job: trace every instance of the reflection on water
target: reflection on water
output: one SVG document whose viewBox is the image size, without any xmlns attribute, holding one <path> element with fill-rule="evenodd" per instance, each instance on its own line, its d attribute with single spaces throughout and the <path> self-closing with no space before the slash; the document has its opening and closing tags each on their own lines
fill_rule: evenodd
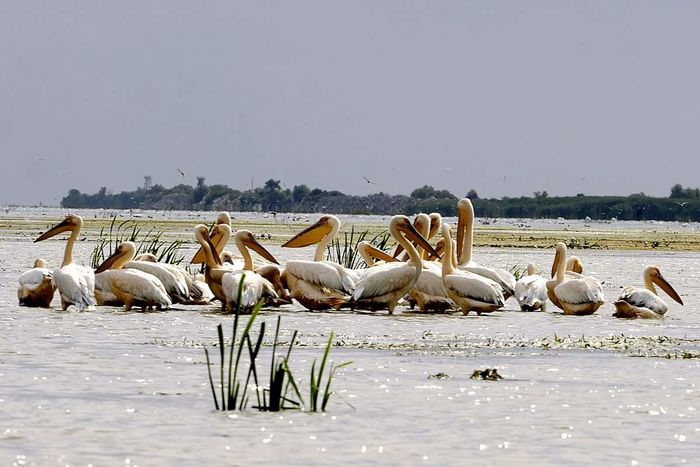
<svg viewBox="0 0 700 467">
<path fill-rule="evenodd" d="M 484 465 L 493 463 L 671 465 L 696 462 L 700 432 L 698 387 L 699 359 L 667 358 L 700 353 L 700 317 L 695 306 L 698 290 L 698 253 L 578 251 L 588 272 L 603 281 L 607 300 L 612 301 L 623 285 L 640 284 L 643 265 L 657 263 L 687 303 L 683 308 L 669 300 L 668 317 L 660 321 L 623 321 L 614 319 L 610 302 L 590 317 L 566 317 L 553 313 L 498 312 L 490 316 L 433 315 L 369 313 L 309 313 L 293 307 L 263 312 L 268 322 L 282 314 L 285 339 L 298 328 L 301 346 L 292 355 L 297 374 L 306 374 L 330 330 L 336 332 L 338 344 L 331 354 L 334 361 L 351 360 L 355 363 L 339 373 L 335 383 L 336 395 L 327 414 L 214 413 L 201 344 L 211 345 L 216 339 L 216 324 L 232 320 L 214 312 L 216 307 L 179 307 L 164 313 L 128 313 L 109 307 L 86 313 L 17 308 L 15 293 L 18 275 L 40 254 L 54 264 L 61 258 L 63 242 L 38 243 L 16 242 L 0 250 L 0 465 L 240 465 L 282 462 L 301 464 L 355 463 Z M 533 260 L 543 268 L 552 263 L 552 251 L 476 249 L 475 257 L 483 263 L 506 267 Z M 505 380 L 493 382 L 468 379 L 475 368 L 496 367 Z M 87 241 L 77 245 L 76 257 L 87 259 L 92 246 Z M 450 378 L 428 379 L 439 371 Z M 511 298 L 507 307 L 514 311 L 518 304 Z M 273 251 L 288 260 L 289 251 Z"/>
</svg>

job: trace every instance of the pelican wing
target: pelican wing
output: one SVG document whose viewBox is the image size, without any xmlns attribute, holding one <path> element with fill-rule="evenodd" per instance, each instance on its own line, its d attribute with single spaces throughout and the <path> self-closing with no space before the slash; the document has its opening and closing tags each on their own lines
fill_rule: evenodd
<svg viewBox="0 0 700 467">
<path fill-rule="evenodd" d="M 52 271 L 46 268 L 33 268 L 21 274 L 19 278 L 19 284 L 24 287 L 30 290 L 33 290 L 40 286 L 45 280 L 51 280 L 53 276 Z"/>
<path fill-rule="evenodd" d="M 94 294 L 94 286 L 95 280 L 93 270 L 82 266 L 72 263 L 61 268 L 55 269 L 53 273 L 53 279 L 54 283 L 58 289 L 63 301 L 67 304 L 77 306 L 81 311 L 95 306 L 96 302 Z"/>
<path fill-rule="evenodd" d="M 157 277 L 161 281 L 170 297 L 176 299 L 181 302 L 188 300 L 189 292 L 185 280 L 178 274 L 170 270 L 170 265 L 145 261 L 128 261 L 123 268 L 133 269 L 137 269 Z"/>
<path fill-rule="evenodd" d="M 418 272 L 415 266 L 410 264 L 398 263 L 387 263 L 367 269 L 362 277 L 357 283 L 352 293 L 353 300 L 367 299 L 382 296 L 395 291 L 411 287 L 416 281 L 418 277 Z"/>
<path fill-rule="evenodd" d="M 157 304 L 163 306 L 170 306 L 172 303 L 161 281 L 156 277 L 137 269 L 119 269 L 109 271 L 109 282 L 114 292 L 131 295 L 134 300 L 151 304 Z"/>
<path fill-rule="evenodd" d="M 448 300 L 447 291 L 443 281 L 441 271 L 430 268 L 424 268 L 422 271 L 413 287 L 417 291 L 424 294 L 436 297 L 443 297 Z"/>
<path fill-rule="evenodd" d="M 631 305 L 641 308 L 646 308 L 658 314 L 665 314 L 668 309 L 667 304 L 658 296 L 649 290 L 630 286 L 623 289 L 618 299 L 626 302 Z"/>
<path fill-rule="evenodd" d="M 356 278 L 353 273 L 342 266 L 336 263 L 328 261 L 300 261 L 289 261 L 286 265 L 285 271 L 304 281 L 308 282 L 312 284 L 336 290 L 341 290 L 350 293 L 355 287 Z"/>
<path fill-rule="evenodd" d="M 458 269 L 482 276 L 495 282 L 502 288 L 504 293 L 509 295 L 513 295 L 516 281 L 512 274 L 502 269 L 492 268 L 477 265 L 476 263 L 471 262 L 466 265 L 460 265 Z"/>
<path fill-rule="evenodd" d="M 461 273 L 459 274 L 448 274 L 443 279 L 446 288 L 447 288 L 455 294 L 461 297 L 487 303 L 499 304 L 502 306 L 504 302 L 503 294 L 501 293 L 500 286 L 492 281 L 475 274 L 468 274 Z"/>
<path fill-rule="evenodd" d="M 605 299 L 601 284 L 595 278 L 589 277 L 578 279 L 572 279 L 561 283 L 554 288 L 554 293 L 559 300 L 566 303 L 574 304 L 597 303 L 603 303 Z"/>
</svg>

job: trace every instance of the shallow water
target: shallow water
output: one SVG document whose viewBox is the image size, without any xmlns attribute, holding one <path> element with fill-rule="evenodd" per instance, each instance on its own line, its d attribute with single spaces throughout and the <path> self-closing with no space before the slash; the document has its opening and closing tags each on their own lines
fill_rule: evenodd
<svg viewBox="0 0 700 467">
<path fill-rule="evenodd" d="M 297 328 L 301 345 L 291 354 L 296 375 L 306 375 L 331 330 L 336 333 L 333 361 L 353 360 L 353 364 L 339 373 L 334 384 L 336 392 L 327 414 L 246 412 L 222 414 L 214 412 L 202 346 L 214 344 L 218 322 L 230 329 L 231 317 L 218 314 L 215 306 L 198 307 L 180 306 L 163 313 L 126 313 L 110 306 L 84 313 L 16 307 L 17 276 L 39 255 L 56 264 L 60 259 L 64 242 L 2 242 L 0 260 L 0 465 L 215 465 L 289 463 L 301 465 L 338 463 L 487 465 L 492 463 L 670 465 L 696 462 L 700 437 L 699 358 L 678 358 L 700 354 L 700 317 L 697 306 L 700 253 L 577 251 L 588 273 L 603 281 L 607 299 L 612 302 L 622 285 L 640 284 L 643 265 L 657 263 L 687 304 L 683 307 L 670 301 L 666 319 L 658 321 L 625 321 L 612 318 L 612 304 L 607 304 L 590 317 L 569 317 L 554 313 L 520 313 L 513 298 L 507 302 L 508 311 L 482 316 L 397 314 L 353 312 L 311 313 L 291 306 L 262 312 L 269 325 L 281 314 L 284 340 Z M 502 268 L 532 260 L 544 268 L 552 263 L 552 251 L 476 249 L 475 260 Z M 505 379 L 494 382 L 469 380 L 474 368 L 496 367 Z M 83 241 L 77 245 L 76 258 L 88 259 L 92 244 Z M 275 247 L 272 252 L 288 260 L 291 253 Z M 449 379 L 427 378 L 443 371 Z"/>
</svg>

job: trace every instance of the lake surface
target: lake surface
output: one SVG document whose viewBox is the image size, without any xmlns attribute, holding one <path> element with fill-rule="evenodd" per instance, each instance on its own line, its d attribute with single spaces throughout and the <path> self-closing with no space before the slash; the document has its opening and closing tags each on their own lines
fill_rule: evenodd
<svg viewBox="0 0 700 467">
<path fill-rule="evenodd" d="M 112 307 L 101 307 L 93 312 L 60 312 L 56 295 L 53 310 L 21 308 L 16 305 L 17 277 L 40 255 L 54 267 L 62 257 L 64 240 L 33 243 L 28 239 L 4 239 L 0 255 L 0 465 L 170 465 L 333 464 L 432 465 L 553 464 L 668 465 L 695 464 L 700 453 L 700 317 L 697 306 L 700 289 L 700 253 L 576 250 L 587 271 L 602 280 L 607 299 L 612 303 L 623 285 L 640 285 L 643 266 L 656 263 L 683 298 L 685 307 L 665 298 L 671 308 L 663 321 L 616 320 L 609 302 L 591 317 L 564 317 L 551 305 L 548 313 L 520 313 L 515 299 L 509 299 L 505 311 L 486 316 L 453 314 L 421 315 L 403 309 L 392 317 L 383 312 L 308 312 L 295 305 L 262 312 L 269 329 L 281 315 L 284 341 L 298 329 L 300 346 L 292 354 L 292 367 L 305 384 L 312 359 L 321 357 L 322 347 L 332 330 L 337 338 L 330 357 L 336 362 L 352 360 L 352 365 L 338 372 L 327 414 L 238 412 L 214 412 L 202 345 L 212 348 L 219 322 L 230 331 L 232 317 L 217 314 L 217 306 L 175 306 L 171 311 L 152 313 L 127 313 Z M 555 254 L 545 250 L 475 249 L 475 261 L 504 268 L 533 261 L 547 270 Z M 491 382 L 468 379 L 473 370 L 496 367 L 504 380 Z M 76 245 L 75 257 L 87 263 L 94 238 Z M 270 248 L 281 259 L 310 256 L 309 251 Z M 166 213 L 169 217 L 202 215 L 214 218 L 212 213 Z M 38 216 L 47 210 L 27 210 L 21 215 Z M 428 377 L 441 372 L 451 376 L 445 380 Z M 59 221 L 63 211 L 47 212 Z M 698 228 L 677 224 L 672 228 Z"/>
</svg>

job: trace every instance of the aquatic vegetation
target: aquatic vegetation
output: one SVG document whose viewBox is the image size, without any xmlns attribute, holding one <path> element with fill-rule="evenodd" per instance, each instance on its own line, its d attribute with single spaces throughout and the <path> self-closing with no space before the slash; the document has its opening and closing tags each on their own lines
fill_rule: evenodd
<svg viewBox="0 0 700 467">
<path fill-rule="evenodd" d="M 358 269 L 367 267 L 363 260 L 357 251 L 357 245 L 369 236 L 369 230 L 365 230 L 361 232 L 356 232 L 353 225 L 350 232 L 345 232 L 342 241 L 338 238 L 333 239 L 331 243 L 328 245 L 326 259 L 330 261 L 335 262 L 349 269 Z M 390 237 L 389 232 L 383 232 L 375 235 L 370 241 L 371 244 L 381 250 L 385 250 Z"/>
<path fill-rule="evenodd" d="M 103 226 L 100 230 L 98 239 L 90 257 L 90 265 L 94 269 L 113 253 L 120 244 L 126 241 L 134 242 L 137 246 L 136 254 L 149 253 L 155 255 L 158 261 L 173 264 L 180 264 L 185 258 L 179 251 L 184 241 L 177 239 L 167 243 L 163 238 L 163 231 L 151 227 L 144 235 L 136 221 L 129 219 L 117 223 L 117 216 L 114 215 L 107 231 Z"/>
<path fill-rule="evenodd" d="M 506 270 L 513 275 L 515 277 L 516 281 L 523 277 L 527 272 L 527 267 L 524 267 L 518 264 L 514 264 Z"/>
<path fill-rule="evenodd" d="M 325 372 L 333 342 L 334 334 L 330 335 L 317 371 L 315 359 L 312 365 L 310 373 L 309 396 L 306 402 L 301 392 L 299 383 L 295 378 L 290 367 L 290 355 L 295 345 L 298 332 L 294 331 L 286 352 L 282 357 L 277 353 L 281 344 L 279 340 L 281 317 L 277 318 L 271 353 L 268 388 L 263 387 L 260 382 L 257 362 L 266 332 L 265 321 L 261 322 L 256 338 L 252 338 L 251 331 L 263 305 L 262 300 L 254 307 L 242 332 L 237 341 L 237 331 L 241 310 L 241 297 L 245 274 L 239 284 L 237 304 L 234 315 L 231 341 L 228 347 L 228 360 L 226 356 L 226 345 L 221 323 L 217 327 L 218 343 L 220 358 L 219 378 L 220 404 L 212 374 L 212 366 L 208 349 L 204 347 L 210 385 L 216 411 L 243 410 L 247 408 L 249 403 L 248 389 L 252 379 L 257 404 L 250 407 L 263 411 L 277 412 L 282 410 L 297 409 L 307 410 L 311 412 L 325 411 L 330 398 L 335 393 L 330 389 L 337 369 L 350 365 L 350 361 L 337 364 L 330 362 L 330 369 Z M 238 371 L 245 365 L 241 360 L 245 348 L 248 355 L 248 365 L 244 383 Z"/>
</svg>

